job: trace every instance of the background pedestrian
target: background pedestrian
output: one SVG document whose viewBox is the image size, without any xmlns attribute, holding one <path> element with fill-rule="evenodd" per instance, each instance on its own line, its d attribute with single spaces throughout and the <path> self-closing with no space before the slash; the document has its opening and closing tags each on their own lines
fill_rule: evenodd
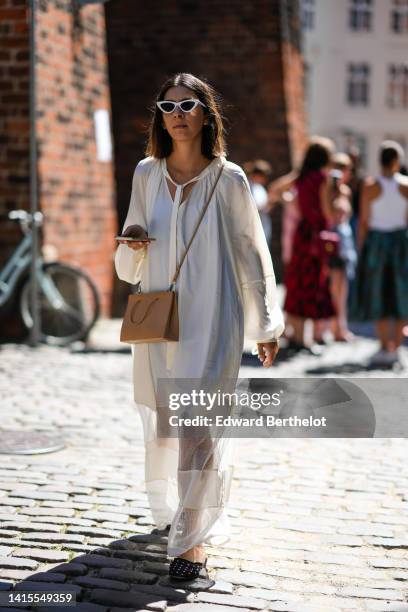
<svg viewBox="0 0 408 612">
<path fill-rule="evenodd" d="M 339 237 L 339 246 L 336 254 L 330 257 L 329 261 L 330 275 L 330 289 L 336 313 L 332 321 L 332 331 L 335 341 L 349 341 L 353 339 L 353 335 L 348 328 L 347 313 L 347 306 L 349 287 L 349 282 L 354 277 L 357 255 L 350 221 L 352 214 L 352 191 L 348 185 L 352 163 L 348 155 L 342 153 L 338 153 L 333 156 L 333 169 L 330 174 L 333 204 L 333 224 L 331 228 Z"/>
<path fill-rule="evenodd" d="M 267 161 L 261 159 L 245 163 L 244 165 L 244 169 L 247 175 L 252 195 L 256 203 L 269 249 L 271 249 L 272 231 L 272 221 L 270 213 L 268 193 L 266 188 L 270 180 L 271 172 L 272 171 L 271 166 Z"/>
<path fill-rule="evenodd" d="M 328 174 L 335 148 L 331 140 L 315 136 L 310 142 L 304 157 L 300 170 L 295 170 L 273 182 L 269 190 L 271 202 L 283 201 L 283 193 L 295 187 L 297 194 L 297 200 L 300 217 L 294 236 L 291 259 L 285 272 L 285 281 L 286 293 L 284 309 L 291 317 L 293 328 L 293 343 L 299 347 L 304 347 L 304 323 L 306 319 L 312 319 L 314 323 L 314 333 L 316 341 L 321 339 L 321 327 L 319 323 L 332 317 L 335 313 L 329 288 L 328 254 L 325 249 L 325 243 L 321 236 L 321 232 L 328 229 L 331 222 L 333 209 L 330 194 L 330 184 Z"/>
<path fill-rule="evenodd" d="M 352 310 L 350 318 L 357 321 L 375 321 L 375 327 L 380 343 L 379 351 L 372 357 L 372 364 L 392 365 L 399 360 L 398 350 L 404 339 L 404 329 L 408 316 L 408 178 L 399 173 L 404 154 L 402 147 L 395 141 L 383 141 L 379 152 L 380 174 L 375 178 L 367 178 L 362 191 L 358 239 L 358 245 L 360 253 L 356 279 L 356 284 L 352 300 Z"/>
</svg>

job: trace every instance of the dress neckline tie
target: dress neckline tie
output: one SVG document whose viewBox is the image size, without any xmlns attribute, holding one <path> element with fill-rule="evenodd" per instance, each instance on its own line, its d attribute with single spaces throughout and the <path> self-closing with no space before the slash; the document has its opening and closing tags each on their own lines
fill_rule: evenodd
<svg viewBox="0 0 408 612">
<path fill-rule="evenodd" d="M 192 183 L 197 181 L 205 176 L 214 166 L 216 162 L 223 159 L 220 157 L 216 157 L 197 175 L 188 181 L 181 184 L 176 182 L 170 175 L 168 171 L 167 166 L 166 158 L 162 158 L 161 162 L 163 172 L 165 177 L 169 179 L 172 184 L 176 187 L 176 192 L 174 200 L 174 204 L 179 205 L 183 191 L 184 187 Z"/>
<path fill-rule="evenodd" d="M 181 200 L 183 193 L 184 188 L 191 183 L 196 182 L 202 173 L 194 177 L 186 182 L 181 184 L 174 181 L 170 175 L 167 168 L 165 159 L 163 164 L 164 173 L 165 177 L 176 187 L 176 191 L 173 202 L 177 207 L 181 204 Z"/>
</svg>

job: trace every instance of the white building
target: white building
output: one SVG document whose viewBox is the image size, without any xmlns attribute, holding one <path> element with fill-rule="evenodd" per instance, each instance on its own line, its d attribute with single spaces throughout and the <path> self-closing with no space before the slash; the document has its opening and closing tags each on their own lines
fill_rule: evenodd
<svg viewBox="0 0 408 612">
<path fill-rule="evenodd" d="M 365 168 L 371 173 L 377 173 L 377 154 L 380 143 L 387 138 L 399 141 L 408 155 L 408 0 L 300 0 L 302 11 L 306 98 L 309 121 L 309 133 L 332 137 L 340 150 L 345 150 L 352 144 L 358 145 L 362 154 Z"/>
</svg>

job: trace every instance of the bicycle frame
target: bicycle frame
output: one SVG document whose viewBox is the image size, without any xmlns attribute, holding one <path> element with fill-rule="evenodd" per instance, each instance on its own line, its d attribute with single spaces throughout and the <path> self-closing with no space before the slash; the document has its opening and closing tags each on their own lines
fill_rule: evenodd
<svg viewBox="0 0 408 612">
<path fill-rule="evenodd" d="M 91 279 L 79 269 L 49 258 L 45 262 L 43 257 L 39 254 L 34 267 L 36 282 L 36 299 L 39 307 L 44 310 L 46 320 L 53 325 L 41 329 L 42 339 L 47 343 L 57 346 L 65 346 L 67 342 L 84 338 L 94 324 L 99 314 L 99 300 L 97 290 Z M 23 210 L 14 210 L 7 215 L 10 220 L 18 221 L 23 234 L 22 240 L 16 247 L 0 271 L 0 307 L 2 316 L 14 298 L 18 298 L 19 311 L 25 326 L 29 330 L 33 326 L 32 309 L 32 286 L 31 282 L 32 262 L 32 222 L 41 227 L 43 219 L 42 213 L 38 212 L 32 215 Z M 69 328 L 65 325 L 70 321 Z"/>
<path fill-rule="evenodd" d="M 0 272 L 0 308 L 4 305 L 12 295 L 19 279 L 29 267 L 31 259 L 31 234 L 25 236 L 23 240 L 18 246 L 5 266 Z M 76 316 L 75 310 L 66 304 L 59 291 L 51 280 L 44 272 L 43 265 L 43 260 L 40 256 L 37 261 L 37 275 L 38 283 L 49 302 L 56 310 L 63 310 Z"/>
<path fill-rule="evenodd" d="M 30 265 L 31 257 L 31 246 L 32 240 L 31 235 L 26 235 L 14 251 L 2 270 L 0 272 L 0 307 L 6 303 L 12 295 L 20 278 Z M 39 258 L 38 264 L 40 268 L 43 259 Z"/>
</svg>

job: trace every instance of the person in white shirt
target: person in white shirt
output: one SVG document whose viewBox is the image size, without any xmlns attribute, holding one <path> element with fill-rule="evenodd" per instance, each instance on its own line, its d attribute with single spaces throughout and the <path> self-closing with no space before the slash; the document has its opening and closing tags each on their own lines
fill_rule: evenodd
<svg viewBox="0 0 408 612">
<path fill-rule="evenodd" d="M 380 348 L 371 361 L 373 365 L 379 364 L 392 365 L 399 360 L 398 350 L 404 339 L 404 330 L 408 317 L 408 178 L 399 173 L 404 154 L 402 147 L 395 141 L 383 141 L 379 153 L 380 173 L 376 178 L 370 178 L 365 181 L 361 195 L 358 245 L 360 252 L 350 318 L 356 321 L 375 321 L 376 330 L 380 343 Z"/>
<path fill-rule="evenodd" d="M 265 368 L 271 366 L 278 349 L 278 340 L 284 329 L 283 316 L 278 304 L 274 271 L 258 212 L 243 169 L 225 158 L 224 132 L 217 98 L 209 85 L 191 74 L 181 73 L 166 81 L 159 92 L 151 123 L 146 159 L 140 161 L 134 172 L 130 204 L 122 235 L 143 239 L 156 238 L 151 242 L 121 243 L 116 251 L 115 262 L 118 277 L 132 284 L 141 283 L 142 292 L 167 290 L 177 265 L 221 169 L 220 177 L 205 215 L 181 269 L 177 284 L 180 335 L 178 343 L 133 344 L 134 374 L 134 397 L 143 421 L 146 447 L 146 486 L 154 519 L 158 528 L 162 529 L 169 525 L 168 554 L 173 558 L 169 571 L 170 578 L 192 580 L 206 572 L 204 542 L 221 543 L 228 540 L 229 524 L 225 509 L 232 475 L 230 440 L 204 431 L 201 438 L 161 438 L 157 436 L 158 381 L 187 380 L 210 381 L 215 391 L 227 381 L 231 384 L 237 379 L 245 336 L 257 344 L 259 358 Z"/>
</svg>

